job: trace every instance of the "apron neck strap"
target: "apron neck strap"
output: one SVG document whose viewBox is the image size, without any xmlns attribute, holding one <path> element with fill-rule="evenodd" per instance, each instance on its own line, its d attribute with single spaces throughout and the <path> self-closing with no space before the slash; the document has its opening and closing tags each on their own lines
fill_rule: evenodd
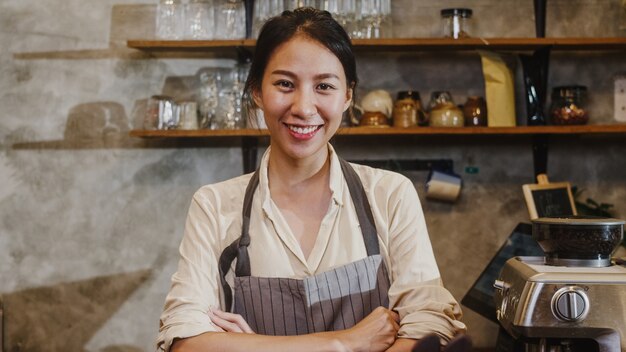
<svg viewBox="0 0 626 352">
<path fill-rule="evenodd" d="M 362 183 L 358 175 L 352 166 L 348 162 L 341 158 L 339 158 L 342 171 L 347 183 L 352 201 L 354 205 L 361 229 L 368 256 L 380 254 L 380 252 L 377 231 L 376 232 L 374 217 Z"/>
<path fill-rule="evenodd" d="M 375 227 L 375 223 L 371 208 L 361 181 L 358 175 L 352 166 L 345 160 L 339 158 L 342 171 L 347 183 L 351 198 L 355 208 L 368 256 L 380 254 L 377 232 Z M 236 276 L 250 276 L 250 262 L 247 249 L 250 243 L 250 236 L 249 232 L 251 212 L 254 193 L 259 183 L 259 170 L 257 169 L 248 183 L 245 194 L 242 211 L 242 231 L 241 236 L 238 240 L 237 261 L 235 272 Z"/>
</svg>

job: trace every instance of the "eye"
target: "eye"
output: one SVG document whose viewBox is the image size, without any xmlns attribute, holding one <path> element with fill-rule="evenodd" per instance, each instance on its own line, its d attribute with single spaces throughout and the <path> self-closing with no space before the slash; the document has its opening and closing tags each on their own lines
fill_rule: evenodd
<svg viewBox="0 0 626 352">
<path fill-rule="evenodd" d="M 292 82 L 285 80 L 279 80 L 274 83 L 274 85 L 282 89 L 292 89 L 294 86 Z"/>
<path fill-rule="evenodd" d="M 336 88 L 331 85 L 326 83 L 321 83 L 316 87 L 320 90 L 324 91 L 334 89 Z"/>
</svg>

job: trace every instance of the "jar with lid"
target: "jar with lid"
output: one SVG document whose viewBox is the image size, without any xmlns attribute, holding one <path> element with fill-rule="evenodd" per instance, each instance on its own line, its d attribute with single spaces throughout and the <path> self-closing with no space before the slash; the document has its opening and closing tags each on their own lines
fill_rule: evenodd
<svg viewBox="0 0 626 352">
<path fill-rule="evenodd" d="M 416 105 L 413 99 L 406 97 L 404 98 L 400 98 L 396 101 L 394 105 L 392 114 L 394 127 L 412 127 L 417 125 L 417 110 Z"/>
<path fill-rule="evenodd" d="M 398 92 L 397 99 L 399 100 L 403 99 L 408 98 L 412 99 L 415 104 L 416 108 L 416 124 L 422 126 L 428 126 L 428 121 L 427 116 L 424 109 L 419 92 L 412 90 L 407 91 L 402 91 Z"/>
<path fill-rule="evenodd" d="M 436 91 L 431 94 L 431 99 L 429 103 L 430 114 L 429 121 L 430 126 L 435 127 L 464 127 L 464 120 L 463 111 L 455 105 L 449 92 L 445 91 Z"/>
<path fill-rule="evenodd" d="M 456 39 L 470 37 L 472 10 L 467 8 L 450 8 L 441 10 L 442 23 L 443 27 L 443 36 Z"/>
<path fill-rule="evenodd" d="M 553 88 L 552 97 L 552 102 L 550 110 L 551 114 L 551 123 L 555 125 L 580 125 L 588 123 L 589 118 L 586 105 L 587 101 L 587 87 L 576 85 L 572 86 L 561 86 Z"/>
<path fill-rule="evenodd" d="M 487 108 L 485 100 L 483 97 L 475 96 L 469 96 L 466 102 L 463 107 L 463 112 L 466 126 L 487 126 Z"/>
</svg>

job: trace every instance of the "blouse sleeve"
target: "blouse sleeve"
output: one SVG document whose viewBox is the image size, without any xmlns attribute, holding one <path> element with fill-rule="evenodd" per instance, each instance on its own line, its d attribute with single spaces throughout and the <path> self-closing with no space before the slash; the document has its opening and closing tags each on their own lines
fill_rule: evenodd
<svg viewBox="0 0 626 352">
<path fill-rule="evenodd" d="M 220 302 L 219 291 L 219 272 L 217 266 L 220 246 L 219 239 L 219 225 L 216 219 L 216 213 L 213 208 L 213 202 L 207 201 L 199 190 L 193 197 L 186 221 L 183 239 L 179 247 L 180 255 L 177 271 L 172 277 L 170 290 L 166 298 L 164 310 L 160 319 L 159 334 L 157 340 L 157 351 L 169 351 L 172 343 L 175 339 L 195 336 L 205 332 L 218 331 L 212 323 L 207 313 L 210 306 L 219 306 Z"/>
<path fill-rule="evenodd" d="M 390 306 L 399 313 L 401 320 L 401 326 L 397 336 L 418 339 L 430 333 L 436 333 L 444 341 L 449 341 L 453 336 L 466 330 L 465 326 L 460 320 L 462 316 L 460 306 L 451 294 L 443 286 L 428 234 L 423 213 L 417 193 L 411 181 L 403 176 L 402 180 L 391 196 L 388 203 L 389 225 L 389 255 L 391 282 L 389 292 Z"/>
</svg>

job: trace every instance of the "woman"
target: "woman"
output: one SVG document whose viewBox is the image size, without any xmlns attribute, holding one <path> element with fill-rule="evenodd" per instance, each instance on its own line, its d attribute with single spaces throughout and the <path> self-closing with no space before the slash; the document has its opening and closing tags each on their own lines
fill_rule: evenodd
<svg viewBox="0 0 626 352">
<path fill-rule="evenodd" d="M 252 98 L 253 107 L 263 110 L 271 141 L 257 172 L 200 188 L 192 200 L 180 249 L 181 257 L 161 319 L 158 347 L 165 351 L 333 351 L 410 351 L 420 338 L 434 331 L 445 341 L 465 330 L 457 302 L 442 286 L 417 195 L 411 182 L 399 174 L 348 163 L 338 158 L 329 142 L 340 126 L 343 113 L 350 107 L 357 82 L 355 62 L 348 35 L 329 13 L 304 7 L 271 19 L 262 29 L 245 89 Z"/>
</svg>

